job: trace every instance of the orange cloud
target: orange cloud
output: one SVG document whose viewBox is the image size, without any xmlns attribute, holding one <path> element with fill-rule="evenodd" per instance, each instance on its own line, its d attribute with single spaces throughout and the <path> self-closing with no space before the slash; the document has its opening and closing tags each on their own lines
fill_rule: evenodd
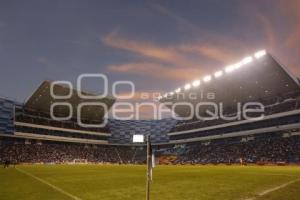
<svg viewBox="0 0 300 200">
<path fill-rule="evenodd" d="M 297 30 L 296 30 L 290 34 L 286 41 L 286 45 L 291 48 L 299 48 L 300 46 L 300 28 Z"/>
<path fill-rule="evenodd" d="M 130 63 L 118 65 L 112 65 L 108 66 L 108 69 L 115 72 L 131 74 L 136 74 L 145 76 L 149 76 L 160 79 L 176 80 L 176 81 L 180 80 L 181 81 L 193 80 L 193 79 L 203 75 L 202 70 L 198 68 L 178 67 L 169 67 L 161 64 L 155 63 L 141 62 L 143 63 Z"/>
<path fill-rule="evenodd" d="M 121 37 L 116 34 L 116 32 L 112 32 L 112 33 L 103 38 L 102 39 L 102 43 L 103 42 L 107 45 L 113 47 L 130 51 L 144 56 L 148 58 L 154 59 L 168 63 L 171 63 L 176 65 L 189 66 L 193 66 L 193 64 L 190 60 L 183 56 L 177 51 L 173 48 L 169 47 L 165 48 L 145 42 L 138 42 Z"/>
<path fill-rule="evenodd" d="M 181 28 L 187 32 L 197 36 L 194 41 L 180 44 L 175 44 L 171 46 L 165 46 L 159 45 L 149 42 L 131 40 L 118 35 L 116 31 L 102 38 L 102 42 L 107 45 L 115 48 L 131 52 L 141 56 L 142 61 L 125 63 L 117 65 L 113 65 L 107 66 L 109 70 L 120 73 L 135 74 L 153 77 L 159 79 L 163 79 L 179 81 L 190 81 L 203 75 L 210 72 L 211 66 L 211 61 L 216 61 L 225 65 L 233 62 L 245 55 L 256 50 L 255 46 L 251 44 L 251 40 L 247 40 L 205 30 L 202 29 L 185 18 L 175 14 L 161 5 L 153 4 L 152 7 L 161 14 L 173 19 Z M 283 20 L 288 22 L 290 20 L 299 22 L 299 26 L 289 27 L 292 31 L 287 31 L 285 39 L 277 29 L 276 24 L 267 13 L 261 13 L 258 7 L 252 7 L 255 16 L 254 21 L 256 26 L 261 26 L 264 34 L 263 41 L 268 50 L 269 49 L 278 57 L 284 61 L 289 61 L 286 65 L 291 63 L 288 59 L 293 60 L 293 65 L 289 65 L 293 72 L 300 73 L 295 63 L 299 63 L 299 59 L 288 53 L 289 49 L 282 48 L 283 43 L 296 50 L 300 49 L 300 15 L 298 11 L 300 7 L 300 2 L 296 0 L 288 0 L 287 6 L 285 1 L 281 0 L 282 5 L 275 2 L 272 6 L 278 10 L 278 15 L 282 16 Z"/>
<path fill-rule="evenodd" d="M 286 39 L 285 43 L 289 48 L 293 48 L 300 49 L 300 11 L 299 13 L 300 7 L 300 1 L 298 0 L 287 0 L 283 1 L 283 0 L 280 3 L 280 7 L 283 14 L 283 17 L 285 17 L 287 22 L 294 24 L 294 26 L 290 27 L 290 30 L 288 30 L 288 35 Z"/>
<path fill-rule="evenodd" d="M 159 4 L 152 4 L 151 7 L 155 10 L 159 12 L 159 13 L 168 17 L 176 21 L 179 26 L 184 27 L 181 29 L 185 30 L 187 30 L 191 33 L 198 33 L 203 31 L 197 26 L 185 18 L 175 14 L 166 8 Z"/>
<path fill-rule="evenodd" d="M 183 51 L 187 53 L 192 53 L 203 56 L 209 59 L 217 61 L 224 64 L 227 64 L 233 61 L 237 58 L 236 54 L 228 48 L 227 49 L 223 49 L 223 47 L 215 46 L 211 44 L 205 44 L 201 45 L 201 44 L 196 45 L 190 44 L 186 45 L 185 43 L 185 45 L 181 45 L 180 48 Z"/>
<path fill-rule="evenodd" d="M 265 16 L 261 14 L 257 14 L 257 18 L 261 24 L 265 35 L 265 40 L 268 47 L 268 48 L 273 49 L 275 49 L 277 45 L 278 41 L 277 37 L 276 36 L 276 32 L 275 32 L 272 24 L 270 20 Z"/>
</svg>

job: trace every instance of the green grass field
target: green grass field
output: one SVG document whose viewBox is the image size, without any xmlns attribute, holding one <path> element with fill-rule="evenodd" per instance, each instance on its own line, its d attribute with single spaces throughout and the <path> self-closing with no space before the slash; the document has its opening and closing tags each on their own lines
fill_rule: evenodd
<svg viewBox="0 0 300 200">
<path fill-rule="evenodd" d="M 122 166 L 80 165 L 34 165 L 30 166 L 17 166 L 16 168 L 0 169 L 0 200 L 45 200 L 49 199 L 54 200 L 69 200 L 73 199 L 92 200 L 141 200 L 145 199 L 145 166 Z M 229 166 L 159 166 L 154 169 L 154 178 L 151 189 L 151 199 L 156 200 L 235 200 L 257 199 L 260 200 L 264 199 L 269 200 L 300 200 L 300 167 L 251 167 Z"/>
</svg>

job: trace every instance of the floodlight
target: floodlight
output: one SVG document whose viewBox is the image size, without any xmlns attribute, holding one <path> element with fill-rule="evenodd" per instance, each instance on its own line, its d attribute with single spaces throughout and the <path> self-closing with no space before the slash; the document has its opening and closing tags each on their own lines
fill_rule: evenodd
<svg viewBox="0 0 300 200">
<path fill-rule="evenodd" d="M 181 88 L 179 88 L 174 91 L 177 93 L 181 92 Z"/>
<path fill-rule="evenodd" d="M 174 95 L 174 92 L 170 92 L 169 95 Z"/>
<path fill-rule="evenodd" d="M 261 50 L 259 51 L 254 54 L 255 58 L 257 58 L 257 59 L 265 55 L 266 55 L 266 51 L 265 50 Z"/>
<path fill-rule="evenodd" d="M 165 94 L 164 95 L 165 99 L 168 95 L 168 93 L 167 93 Z"/>
<path fill-rule="evenodd" d="M 196 80 L 191 84 L 195 87 L 198 87 L 200 84 L 200 80 Z"/>
<path fill-rule="evenodd" d="M 223 75 L 223 71 L 219 71 L 215 72 L 214 76 L 217 78 Z"/>
<path fill-rule="evenodd" d="M 204 82 L 209 82 L 211 80 L 211 76 L 209 75 L 207 76 L 206 76 L 203 78 Z"/>
<path fill-rule="evenodd" d="M 250 56 L 245 58 L 240 62 L 243 64 L 247 64 L 252 62 L 253 60 L 254 59 Z"/>
<path fill-rule="evenodd" d="M 136 134 L 134 135 L 133 136 L 133 143 L 143 143 L 144 141 L 144 135 Z"/>
<path fill-rule="evenodd" d="M 235 70 L 236 69 L 237 69 L 241 67 L 242 65 L 242 63 L 240 62 L 238 63 L 237 63 L 233 65 Z"/>
<path fill-rule="evenodd" d="M 186 84 L 184 87 L 185 90 L 189 90 L 191 88 L 191 84 Z"/>
<path fill-rule="evenodd" d="M 225 68 L 225 72 L 228 73 L 232 72 L 235 68 L 235 66 L 233 65 L 231 65 Z"/>
</svg>

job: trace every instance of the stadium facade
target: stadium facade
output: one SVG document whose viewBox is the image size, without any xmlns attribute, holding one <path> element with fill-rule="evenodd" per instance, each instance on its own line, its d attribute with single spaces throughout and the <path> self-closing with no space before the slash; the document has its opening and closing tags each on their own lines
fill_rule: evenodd
<svg viewBox="0 0 300 200">
<path fill-rule="evenodd" d="M 208 145 L 241 144 L 261 139 L 272 138 L 278 139 L 294 138 L 299 139 L 300 133 L 300 81 L 291 74 L 270 54 L 259 56 L 252 56 L 250 61 L 231 69 L 230 68 L 204 79 L 200 87 L 189 85 L 167 94 L 160 98 L 160 102 L 171 108 L 176 104 L 187 102 L 195 105 L 203 100 L 203 93 L 214 93 L 215 97 L 212 102 L 223 107 L 223 114 L 228 117 L 236 116 L 240 112 L 236 106 L 237 102 L 244 104 L 248 102 L 261 102 L 264 107 L 264 117 L 257 120 L 242 119 L 228 121 L 219 118 L 211 120 L 200 120 L 195 116 L 205 116 L 212 108 L 210 104 L 203 105 L 195 110 L 191 110 L 185 106 L 177 106 L 174 110 L 178 116 L 183 118 L 193 113 L 192 119 L 187 120 L 169 119 L 156 120 L 124 121 L 109 119 L 105 127 L 94 128 L 79 126 L 76 111 L 80 103 L 89 101 L 79 97 L 75 89 L 68 101 L 72 107 L 76 108 L 74 113 L 69 113 L 67 106 L 59 106 L 54 110 L 55 116 L 63 118 L 68 115 L 68 120 L 61 121 L 52 119 L 50 112 L 52 103 L 60 103 L 64 99 L 53 99 L 51 93 L 51 81 L 45 81 L 37 88 L 24 104 L 18 103 L 4 98 L 0 98 L 0 135 L 2 143 L 17 142 L 29 144 L 67 143 L 80 145 L 103 146 L 108 149 L 112 146 L 128 146 L 132 147 L 143 146 L 143 144 L 132 144 L 133 135 L 150 135 L 153 142 L 157 147 L 157 153 L 161 149 L 171 152 L 184 146 L 198 148 L 203 144 L 206 149 Z M 83 110 L 80 121 L 89 124 L 97 124 L 103 119 L 108 110 L 95 107 L 86 106 Z M 68 87 L 61 85 L 57 85 L 54 89 L 57 96 L 69 94 Z M 110 97 L 105 97 L 95 100 L 106 105 L 109 110 L 116 100 Z M 293 158 L 293 162 L 300 162 L 300 158 Z M 121 158 L 119 151 L 117 157 Z M 200 86 L 200 82 L 195 85 Z M 183 155 L 188 153 L 183 151 Z M 94 94 L 84 93 L 90 95 Z"/>
</svg>

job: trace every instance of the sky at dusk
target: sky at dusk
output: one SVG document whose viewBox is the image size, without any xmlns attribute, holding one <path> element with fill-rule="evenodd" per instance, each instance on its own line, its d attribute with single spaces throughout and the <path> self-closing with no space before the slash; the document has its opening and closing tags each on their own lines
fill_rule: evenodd
<svg viewBox="0 0 300 200">
<path fill-rule="evenodd" d="M 110 83 L 119 80 L 129 80 L 135 82 L 137 94 L 141 92 L 165 92 L 170 91 L 186 83 L 222 68 L 227 65 L 233 63 L 254 52 L 261 49 L 266 49 L 291 71 L 296 76 L 300 77 L 300 0 L 224 0 L 185 0 L 146 1 L 134 0 L 87 1 L 69 0 L 60 1 L 30 0 L 26 1 L 0 0 L 0 95 L 23 102 L 38 86 L 44 80 L 67 80 L 75 83 L 77 76 L 83 73 L 103 73 L 108 76 Z M 98 88 L 98 84 L 90 84 L 87 89 L 92 91 Z"/>
</svg>

